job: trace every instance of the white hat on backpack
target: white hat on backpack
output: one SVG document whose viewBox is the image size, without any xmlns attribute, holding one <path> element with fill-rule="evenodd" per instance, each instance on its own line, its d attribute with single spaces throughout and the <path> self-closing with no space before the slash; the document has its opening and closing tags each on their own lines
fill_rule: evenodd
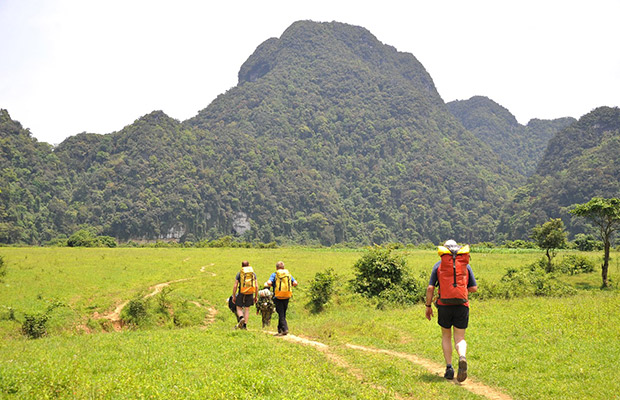
<svg viewBox="0 0 620 400">
<path fill-rule="evenodd" d="M 444 244 L 444 248 L 445 247 L 451 251 L 459 250 L 462 247 L 460 246 L 459 246 L 455 240 L 449 239 L 451 240 L 447 240 Z"/>
</svg>

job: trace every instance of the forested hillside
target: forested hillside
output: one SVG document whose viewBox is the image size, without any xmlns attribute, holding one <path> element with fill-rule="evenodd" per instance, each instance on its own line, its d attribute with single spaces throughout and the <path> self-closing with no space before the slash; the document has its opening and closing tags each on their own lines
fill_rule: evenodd
<svg viewBox="0 0 620 400">
<path fill-rule="evenodd" d="M 577 122 L 560 131 L 551 139 L 534 175 L 529 179 L 527 185 L 519 189 L 513 199 L 506 205 L 499 228 L 500 236 L 512 238 L 526 237 L 534 225 L 542 223 L 551 218 L 561 217 L 569 230 L 574 234 L 582 232 L 585 221 L 577 217 L 572 217 L 568 212 L 574 204 L 588 202 L 593 196 L 610 197 L 619 197 L 620 191 L 620 108 L 600 107 L 585 115 Z"/>
<path fill-rule="evenodd" d="M 47 240 L 56 234 L 55 224 L 59 217 L 58 212 L 66 206 L 67 184 L 62 165 L 49 144 L 39 142 L 17 122 L 12 120 L 7 110 L 0 109 L 0 243 L 36 243 L 42 240 Z"/>
<path fill-rule="evenodd" d="M 196 241 L 234 234 L 248 241 L 331 245 L 346 242 L 365 244 L 399 241 L 408 243 L 439 242 L 450 236 L 468 242 L 487 241 L 522 233 L 521 223 L 541 222 L 536 210 L 527 208 L 535 217 L 509 216 L 510 193 L 526 182 L 551 135 L 572 120 L 534 121 L 522 127 L 508 111 L 485 97 L 445 105 L 429 74 L 415 57 L 380 42 L 366 29 L 345 24 L 299 21 L 290 26 L 280 37 L 263 42 L 240 68 L 238 85 L 221 95 L 193 118 L 181 123 L 156 110 L 119 131 L 106 135 L 85 133 L 68 138 L 56 148 L 38 142 L 3 110 L 0 128 L 2 176 L 0 180 L 0 243 L 40 243 L 88 226 L 122 241 L 167 239 Z M 558 164 L 546 155 L 541 165 L 562 165 L 576 150 L 560 150 L 564 139 L 557 135 L 550 145 L 551 152 L 565 154 Z"/>
<path fill-rule="evenodd" d="M 240 69 L 239 85 L 218 98 L 187 123 L 212 133 L 216 149 L 217 165 L 229 165 L 223 176 L 235 174 L 246 179 L 232 179 L 222 190 L 239 200 L 239 210 L 250 215 L 261 238 L 284 236 L 303 241 L 317 240 L 324 244 L 343 241 L 370 242 L 439 240 L 458 231 L 467 240 L 491 239 L 494 219 L 505 192 L 521 179 L 495 157 L 487 146 L 462 127 L 447 110 L 426 70 L 413 56 L 382 44 L 365 29 L 337 23 L 297 22 L 278 39 L 273 38 L 262 44 Z"/>
<path fill-rule="evenodd" d="M 530 176 L 535 170 L 546 148 L 548 141 L 558 131 L 573 123 L 575 119 L 570 117 L 551 120 L 532 119 L 526 126 L 519 124 L 515 117 L 505 108 L 488 98 L 481 96 L 476 96 L 466 100 L 449 102 L 447 105 L 452 114 L 469 130 L 481 140 L 490 145 L 491 149 L 508 165 L 524 176 Z"/>
</svg>

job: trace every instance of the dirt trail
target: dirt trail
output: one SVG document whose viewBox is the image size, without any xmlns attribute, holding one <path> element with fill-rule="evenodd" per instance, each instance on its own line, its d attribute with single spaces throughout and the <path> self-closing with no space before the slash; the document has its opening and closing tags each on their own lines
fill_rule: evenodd
<svg viewBox="0 0 620 400">
<path fill-rule="evenodd" d="M 346 343 L 345 346 L 352 349 L 368 352 L 376 353 L 380 353 L 404 359 L 423 367 L 435 375 L 443 377 L 444 366 L 430 360 L 422 358 L 412 354 L 405 353 L 350 344 Z M 329 346 L 323 343 L 289 334 L 285 336 L 276 336 L 284 340 L 314 347 L 326 354 L 329 360 L 337 365 L 347 369 L 359 380 L 366 383 L 362 371 L 351 367 L 343 358 L 329 351 Z M 512 400 L 512 398 L 498 390 L 484 384 L 468 377 L 466 381 L 460 383 L 455 380 L 447 381 L 463 388 L 475 394 L 480 395 L 492 400 Z M 371 386 L 383 392 L 387 393 L 390 391 L 380 386 L 373 385 Z M 394 393 L 395 397 L 401 399 L 398 395 Z M 267 332 L 275 336 L 274 332 Z"/>
<path fill-rule="evenodd" d="M 207 314 L 205 318 L 203 329 L 207 327 L 207 325 L 209 325 L 215 322 L 215 319 L 218 312 L 213 306 L 208 306 L 208 307 L 203 305 L 197 301 L 192 301 L 190 302 L 200 308 L 206 308 L 208 313 Z"/>
<path fill-rule="evenodd" d="M 122 322 L 120 318 L 120 315 L 123 309 L 129 302 L 128 299 L 120 304 L 110 313 L 105 314 L 102 316 L 95 312 L 94 319 L 106 319 L 110 321 L 114 330 L 117 331 L 122 331 Z M 185 278 L 176 280 L 158 284 L 157 284 L 148 288 L 151 292 L 144 296 L 145 299 L 152 297 L 158 294 L 162 291 L 164 287 L 168 286 L 173 283 L 189 280 L 195 278 Z"/>
<path fill-rule="evenodd" d="M 208 272 L 212 275 L 210 276 L 217 276 L 217 274 L 213 272 L 207 271 L 206 270 L 207 267 L 213 266 L 216 264 L 212 263 L 208 265 L 206 265 L 201 267 L 200 270 L 201 273 Z"/>
<path fill-rule="evenodd" d="M 382 386 L 370 383 L 363 374 L 363 371 L 350 365 L 345 359 L 329 350 L 329 346 L 323 343 L 290 334 L 283 336 L 277 336 L 277 332 L 266 332 L 287 341 L 315 347 L 315 348 L 324 353 L 328 360 L 334 364 L 346 370 L 357 379 L 363 383 L 377 390 L 390 395 L 399 400 L 404 400 L 404 398 Z"/>
</svg>

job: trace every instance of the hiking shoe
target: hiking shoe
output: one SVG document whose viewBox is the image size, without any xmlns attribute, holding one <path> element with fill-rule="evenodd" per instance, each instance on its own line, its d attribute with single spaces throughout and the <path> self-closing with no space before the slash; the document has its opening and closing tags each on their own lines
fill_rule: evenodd
<svg viewBox="0 0 620 400">
<path fill-rule="evenodd" d="M 461 356 L 459 359 L 458 371 L 457 376 L 457 380 L 458 382 L 462 382 L 466 380 L 467 376 L 467 362 L 465 357 Z"/>
<path fill-rule="evenodd" d="M 446 367 L 446 370 L 444 376 L 445 379 L 452 380 L 454 377 L 454 370 L 452 366 L 450 365 Z"/>
<path fill-rule="evenodd" d="M 288 333 L 288 331 L 282 331 L 280 335 L 283 336 L 287 335 Z"/>
<path fill-rule="evenodd" d="M 238 322 L 236 326 L 235 325 L 235 329 L 242 329 L 244 327 L 245 323 L 244 319 L 245 318 L 241 317 Z"/>
</svg>

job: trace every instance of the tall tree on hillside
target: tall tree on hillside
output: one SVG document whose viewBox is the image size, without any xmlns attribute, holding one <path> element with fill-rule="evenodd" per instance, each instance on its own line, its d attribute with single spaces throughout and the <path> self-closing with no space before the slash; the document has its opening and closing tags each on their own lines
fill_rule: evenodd
<svg viewBox="0 0 620 400">
<path fill-rule="evenodd" d="M 608 287 L 608 275 L 609 257 L 611 244 L 610 241 L 613 234 L 620 226 L 620 198 L 607 198 L 595 197 L 586 203 L 577 205 L 570 212 L 574 215 L 587 218 L 599 227 L 600 236 L 604 243 L 604 260 L 602 268 L 602 287 Z"/>
<path fill-rule="evenodd" d="M 545 249 L 548 260 L 547 272 L 551 272 L 552 268 L 552 260 L 555 255 L 555 249 L 563 247 L 566 243 L 566 234 L 562 220 L 558 218 L 559 219 L 551 219 L 547 222 L 541 225 L 534 227 L 531 236 L 541 249 Z"/>
</svg>

